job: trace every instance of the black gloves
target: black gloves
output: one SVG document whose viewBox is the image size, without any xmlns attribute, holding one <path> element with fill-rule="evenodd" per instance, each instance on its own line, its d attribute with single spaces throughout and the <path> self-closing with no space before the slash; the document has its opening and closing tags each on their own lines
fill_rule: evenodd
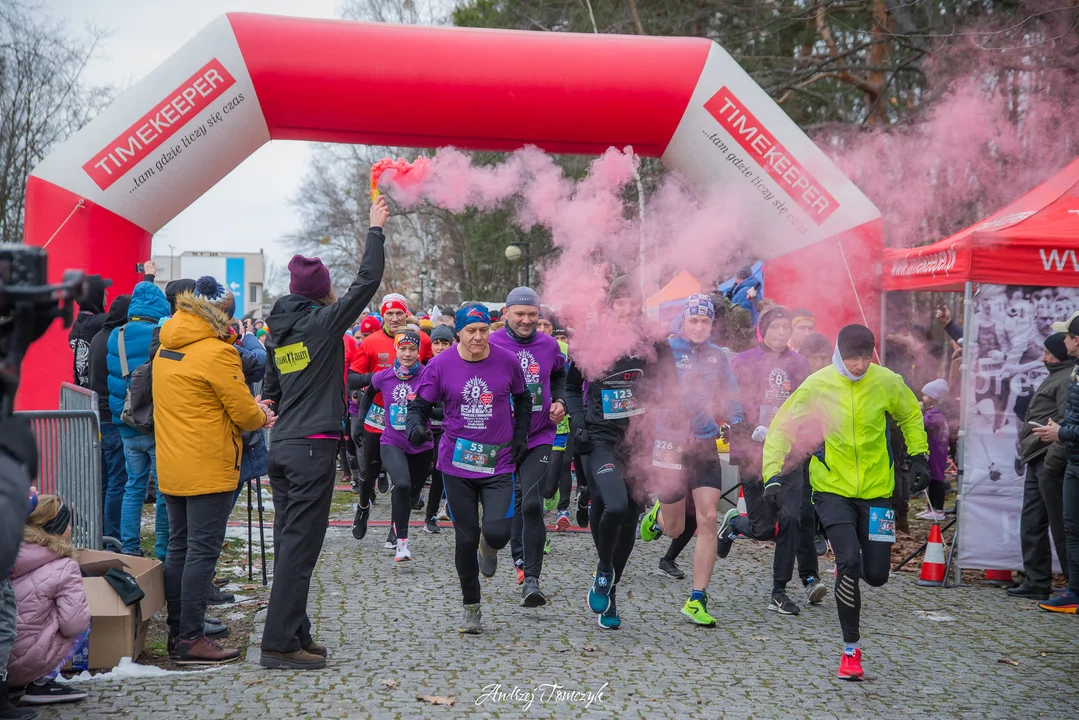
<svg viewBox="0 0 1079 720">
<path fill-rule="evenodd" d="M 519 436 L 515 436 L 510 444 L 512 459 L 515 464 L 520 464 L 524 459 L 528 452 L 528 442 L 527 435 Z"/>
<path fill-rule="evenodd" d="M 582 455 L 588 455 L 592 453 L 593 447 L 589 434 L 586 429 L 582 427 L 577 429 L 574 440 L 576 452 Z"/>
<path fill-rule="evenodd" d="M 910 463 L 910 493 L 913 495 L 922 492 L 928 488 L 930 481 L 930 476 L 927 455 L 921 455 L 912 457 Z"/>
<path fill-rule="evenodd" d="M 764 483 L 764 489 L 763 493 L 765 501 L 774 507 L 778 508 L 780 506 L 784 490 L 780 480 L 780 476 L 776 475 Z"/>
<path fill-rule="evenodd" d="M 431 432 L 427 427 L 420 425 L 412 427 L 409 431 L 408 436 L 409 443 L 415 446 L 420 446 L 433 439 Z"/>
</svg>

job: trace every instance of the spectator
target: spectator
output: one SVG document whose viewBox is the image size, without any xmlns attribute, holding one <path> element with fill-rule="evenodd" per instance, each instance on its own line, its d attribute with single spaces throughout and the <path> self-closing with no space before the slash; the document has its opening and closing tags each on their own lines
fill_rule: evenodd
<svg viewBox="0 0 1079 720">
<path fill-rule="evenodd" d="M 5 569 L 0 577 L 0 718 L 16 720 L 33 720 L 37 715 L 32 709 L 15 707 L 11 704 L 7 670 L 17 631 L 17 609 L 10 574 L 21 547 L 26 518 L 37 506 L 38 497 L 34 489 L 29 487 L 29 505 L 22 505 L 27 494 L 27 479 L 25 472 L 20 479 L 13 470 L 13 460 L 3 447 L 3 464 L 0 468 L 0 491 L 4 495 L 0 505 L 2 536 L 0 567 Z M 7 432 L 2 437 L 9 443 L 12 439 L 14 428 L 9 420 L 3 429 Z M 25 427 L 25 433 L 29 434 L 29 428 Z"/>
<path fill-rule="evenodd" d="M 930 482 L 927 492 L 930 507 L 925 511 L 918 514 L 919 518 L 938 521 L 945 519 L 943 508 L 948 485 L 945 476 L 947 464 L 950 433 L 946 417 L 938 406 L 948 398 L 949 390 L 947 382 L 942 379 L 937 379 L 925 385 L 922 390 L 923 418 L 929 445 L 929 456 L 928 463 Z"/>
<path fill-rule="evenodd" d="M 733 305 L 739 306 L 750 313 L 752 326 L 756 327 L 759 315 L 757 306 L 761 299 L 760 295 L 761 281 L 754 273 L 750 265 L 744 265 L 735 274 L 735 284 L 728 293 L 728 297 Z"/>
<path fill-rule="evenodd" d="M 451 315 L 446 315 L 444 314 L 439 316 L 435 322 L 435 325 L 440 326 L 446 326 L 453 329 L 455 325 L 455 318 Z"/>
<path fill-rule="evenodd" d="M 944 326 L 944 330 L 952 341 L 956 343 L 961 343 L 963 336 L 963 330 L 958 324 L 953 321 L 950 309 L 942 303 L 937 306 L 935 313 L 936 320 Z"/>
<path fill-rule="evenodd" d="M 239 659 L 239 650 L 223 648 L 205 637 L 204 617 L 213 570 L 221 551 L 227 521 L 239 483 L 243 433 L 272 425 L 274 414 L 254 399 L 244 381 L 242 361 L 231 343 L 229 304 L 234 303 L 233 295 L 208 276 L 196 282 L 195 292 L 183 292 L 176 296 L 176 314 L 161 327 L 161 347 L 154 360 L 154 423 L 160 443 L 159 494 L 164 496 L 169 516 L 170 538 L 164 573 L 169 632 L 168 651 L 177 664 L 219 664 Z"/>
<path fill-rule="evenodd" d="M 1007 591 L 1010 596 L 1047 601 L 1051 586 L 1052 559 L 1050 545 L 1050 535 L 1062 568 L 1066 572 L 1068 556 L 1063 520 L 1063 482 L 1068 460 L 1066 448 L 1059 443 L 1045 442 L 1034 433 L 1035 427 L 1046 424 L 1051 420 L 1058 422 L 1064 419 L 1075 360 L 1069 357 L 1065 342 L 1066 332 L 1050 334 L 1044 341 L 1044 359 L 1049 375 L 1041 384 L 1029 402 L 1020 437 L 1021 462 L 1026 466 L 1022 512 L 1020 518 L 1020 540 L 1023 553 L 1024 580 L 1020 585 Z"/>
<path fill-rule="evenodd" d="M 85 388 L 90 388 L 89 351 L 92 340 L 102 327 L 106 318 L 106 289 L 112 285 L 112 279 L 104 279 L 99 275 L 90 275 L 85 278 L 82 290 L 76 300 L 80 310 L 73 322 L 69 335 L 69 344 L 74 354 L 73 376 L 75 385 Z"/>
<path fill-rule="evenodd" d="M 811 374 L 825 367 L 832 366 L 833 345 L 827 338 L 820 334 L 814 332 L 805 338 L 802 342 L 798 352 L 809 360 Z"/>
<path fill-rule="evenodd" d="M 798 308 L 793 311 L 792 316 L 792 329 L 790 343 L 790 348 L 796 352 L 805 355 L 800 349 L 803 343 L 808 336 L 815 333 L 815 317 L 810 311 L 804 308 Z"/>
<path fill-rule="evenodd" d="M 110 395 L 108 385 L 108 343 L 112 330 L 123 325 L 126 321 L 131 299 L 131 295 L 121 295 L 113 301 L 102 326 L 91 342 L 89 352 L 90 378 L 90 389 L 97 393 L 102 464 L 101 471 L 103 503 L 103 536 L 120 539 L 121 510 L 127 481 L 126 462 L 123 443 L 120 430 L 114 421 L 110 408 Z"/>
<path fill-rule="evenodd" d="M 27 519 L 23 542 L 15 566 L 12 579 L 18 618 L 16 639 L 7 668 L 7 684 L 11 686 L 27 686 L 21 702 L 25 704 L 44 704 L 74 702 L 87 697 L 86 692 L 58 684 L 55 680 L 61 669 L 88 638 L 91 616 L 79 566 L 73 558 L 74 550 L 70 543 L 71 510 L 56 495 L 42 495 Z"/>
<path fill-rule="evenodd" d="M 345 367 L 341 336 L 372 299 L 381 282 L 385 264 L 383 227 L 389 214 L 384 197 L 373 203 L 365 252 L 357 276 L 342 299 L 335 298 L 328 268 L 319 260 L 296 255 L 290 262 L 290 293 L 275 302 L 269 321 L 275 332 L 268 347 L 270 355 L 263 395 L 277 406 L 281 419 L 275 432 L 268 465 L 275 510 L 275 579 L 268 606 L 260 663 L 269 668 L 310 669 L 325 668 L 327 649 L 313 641 L 307 607 L 311 578 L 327 530 L 334 483 L 336 451 L 345 415 Z"/>
<path fill-rule="evenodd" d="M 136 368 L 149 360 L 151 347 L 157 334 L 159 320 L 169 314 L 169 306 L 164 292 L 151 282 L 144 281 L 135 285 L 125 324 L 112 330 L 107 343 L 108 384 L 112 419 L 121 436 L 125 452 L 127 479 L 121 510 L 120 537 L 123 553 L 141 556 L 140 541 L 142 510 L 150 474 L 155 468 L 155 440 L 153 434 L 146 434 L 122 422 L 121 417 L 130 381 L 129 375 Z M 121 360 L 121 345 L 126 353 L 127 375 L 123 372 Z"/>
</svg>

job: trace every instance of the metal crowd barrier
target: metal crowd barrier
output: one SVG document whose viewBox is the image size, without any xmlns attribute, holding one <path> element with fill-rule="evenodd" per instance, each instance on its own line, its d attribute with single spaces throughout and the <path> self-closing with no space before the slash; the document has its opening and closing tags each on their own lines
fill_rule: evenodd
<svg viewBox="0 0 1079 720">
<path fill-rule="evenodd" d="M 100 442 L 100 426 L 97 409 L 97 394 L 66 383 L 61 389 L 61 410 L 18 412 L 19 416 L 28 420 L 37 444 L 39 459 L 38 475 L 35 484 L 41 494 L 58 494 L 72 509 L 72 543 L 77 547 L 101 550 L 103 529 Z"/>
</svg>

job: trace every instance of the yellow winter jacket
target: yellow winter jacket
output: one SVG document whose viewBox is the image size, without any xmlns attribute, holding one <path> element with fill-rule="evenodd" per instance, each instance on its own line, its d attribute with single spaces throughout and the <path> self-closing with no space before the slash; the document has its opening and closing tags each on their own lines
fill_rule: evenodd
<svg viewBox="0 0 1079 720">
<path fill-rule="evenodd" d="M 158 489 L 168 495 L 191 496 L 230 492 L 238 487 L 242 449 L 241 432 L 259 429 L 265 422 L 265 415 L 245 384 L 239 353 L 229 341 L 228 316 L 221 309 L 187 291 L 177 296 L 175 315 L 163 324 L 160 334 L 161 346 L 153 361 L 153 389 Z"/>
<path fill-rule="evenodd" d="M 823 430 L 824 444 L 810 459 L 810 481 L 814 490 L 852 498 L 873 499 L 891 496 L 894 488 L 894 471 L 888 440 L 886 414 L 891 415 L 903 432 L 909 455 L 928 453 L 927 438 L 919 405 L 914 395 L 899 375 L 874 363 L 860 381 L 852 382 L 830 365 L 811 375 L 784 403 L 770 426 L 764 446 L 763 477 L 767 480 L 779 474 L 802 425 L 815 420 Z"/>
</svg>

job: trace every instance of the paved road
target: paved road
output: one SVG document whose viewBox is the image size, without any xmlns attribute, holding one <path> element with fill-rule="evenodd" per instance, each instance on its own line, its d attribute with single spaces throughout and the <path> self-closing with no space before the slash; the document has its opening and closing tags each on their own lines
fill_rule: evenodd
<svg viewBox="0 0 1079 720">
<path fill-rule="evenodd" d="M 41 718 L 402 718 L 470 715 L 478 717 L 823 718 L 948 717 L 995 718 L 1073 716 L 1079 700 L 1079 618 L 1050 615 L 990 588 L 922 589 L 905 573 L 881 589 L 863 589 L 866 681 L 855 685 L 834 679 L 840 641 L 832 598 L 792 619 L 765 612 L 770 573 L 770 546 L 741 542 L 718 567 L 709 603 L 723 624 L 714 630 L 694 627 L 678 612 L 690 588 L 690 580 L 673 581 L 655 571 L 666 541 L 637 546 L 619 595 L 624 628 L 614 632 L 600 629 L 583 601 L 595 558 L 589 534 L 557 535 L 545 565 L 545 588 L 554 604 L 543 609 L 521 609 L 510 563 L 503 563 L 494 579 L 483 581 L 485 635 L 459 638 L 460 595 L 452 565 L 453 535 L 448 527 L 437 537 L 414 531 L 415 562 L 395 566 L 382 527 L 375 527 L 363 542 L 355 542 L 346 528 L 331 528 L 315 578 L 310 605 L 318 639 L 331 648 L 331 667 L 321 672 L 270 672 L 257 667 L 257 627 L 246 662 L 207 673 L 89 683 L 92 698 L 76 706 L 40 712 Z M 425 695 L 457 698 L 454 707 L 434 707 L 416 698 Z M 923 612 L 946 613 L 952 620 L 932 621 Z M 385 501 L 376 506 L 376 516 L 385 520 L 389 509 Z M 552 684 L 575 695 L 552 696 Z"/>
</svg>

